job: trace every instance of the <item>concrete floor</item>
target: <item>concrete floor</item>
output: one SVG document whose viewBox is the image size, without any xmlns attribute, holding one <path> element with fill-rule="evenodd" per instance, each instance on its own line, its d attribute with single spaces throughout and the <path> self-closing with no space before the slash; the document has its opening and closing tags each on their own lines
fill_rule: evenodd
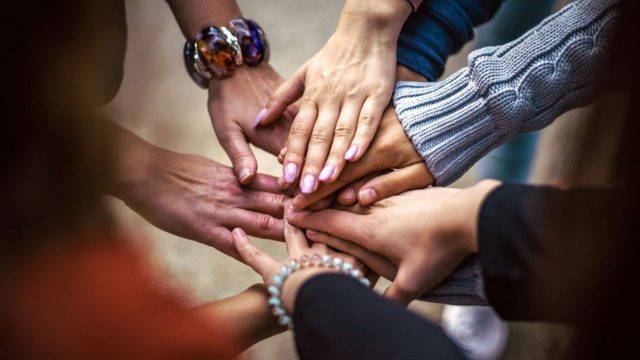
<svg viewBox="0 0 640 360">
<path fill-rule="evenodd" d="M 124 82 L 117 97 L 106 109 L 117 122 L 153 143 L 174 151 L 199 154 L 229 165 L 227 157 L 217 141 L 212 129 L 206 107 L 207 93 L 193 84 L 183 68 L 181 53 L 184 40 L 166 3 L 158 0 L 128 0 L 127 5 L 129 39 Z M 250 269 L 206 246 L 171 235 L 153 227 L 118 201 L 114 201 L 114 207 L 124 226 L 141 235 L 140 245 L 150 252 L 153 263 L 157 265 L 159 274 L 183 289 L 198 304 L 235 294 L 260 280 Z M 244 15 L 258 21 L 266 30 L 272 47 L 271 64 L 286 78 L 322 46 L 333 31 L 343 2 L 338 0 L 328 0 L 309 2 L 294 0 L 238 0 Z M 248 350 L 246 355 L 253 359 L 296 359 L 291 335 L 286 333 L 267 340 Z M 276 175 L 280 172 L 280 165 L 269 155 L 257 150 L 260 171 Z M 437 321 L 441 307 L 433 304 L 422 303 L 411 306 L 419 312 Z M 259 246 L 275 256 L 283 259 L 285 253 L 282 244 L 258 239 Z M 450 60 L 447 70 L 449 74 L 466 63 L 466 54 L 473 45 L 469 45 L 461 53 Z M 470 172 L 456 186 L 468 185 L 473 177 Z M 383 288 L 389 283 L 381 283 L 378 288 Z"/>
</svg>

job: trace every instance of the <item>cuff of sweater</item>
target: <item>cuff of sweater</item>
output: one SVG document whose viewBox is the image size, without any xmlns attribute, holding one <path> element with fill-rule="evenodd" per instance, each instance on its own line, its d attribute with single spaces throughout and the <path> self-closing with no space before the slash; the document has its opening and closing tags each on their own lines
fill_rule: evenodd
<svg viewBox="0 0 640 360">
<path fill-rule="evenodd" d="M 397 115 L 404 129 L 418 151 L 422 155 L 438 186 L 449 185 L 465 173 L 471 166 L 492 149 L 503 143 L 508 136 L 509 124 L 498 124 L 492 116 L 486 101 L 469 75 L 469 71 L 466 67 L 443 81 L 435 83 L 407 82 L 399 82 L 396 87 L 393 99 Z"/>
</svg>

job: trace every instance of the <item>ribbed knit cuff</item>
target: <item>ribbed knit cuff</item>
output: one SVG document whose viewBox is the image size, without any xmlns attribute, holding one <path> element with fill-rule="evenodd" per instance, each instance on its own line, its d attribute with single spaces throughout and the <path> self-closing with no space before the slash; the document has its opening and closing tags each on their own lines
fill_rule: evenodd
<svg viewBox="0 0 640 360">
<path fill-rule="evenodd" d="M 424 159 L 438 186 L 449 185 L 465 173 L 470 167 L 489 151 L 503 142 L 509 132 L 509 124 L 499 124 L 491 117 L 486 105 L 486 101 L 478 95 L 480 93 L 469 75 L 468 68 L 459 71 L 445 80 L 437 83 L 401 82 L 397 84 L 393 99 L 397 114 L 408 136 Z"/>
</svg>

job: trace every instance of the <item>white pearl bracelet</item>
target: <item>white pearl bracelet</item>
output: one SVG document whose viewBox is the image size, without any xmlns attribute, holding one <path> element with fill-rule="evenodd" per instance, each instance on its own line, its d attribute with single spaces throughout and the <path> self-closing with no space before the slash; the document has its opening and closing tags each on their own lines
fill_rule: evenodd
<svg viewBox="0 0 640 360">
<path fill-rule="evenodd" d="M 322 256 L 314 254 L 310 257 L 304 254 L 299 260 L 291 259 L 287 264 L 283 264 L 277 274 L 273 275 L 272 279 L 272 283 L 267 289 L 270 295 L 268 303 L 272 309 L 274 316 L 278 317 L 278 321 L 281 326 L 285 326 L 291 329 L 293 325 L 291 317 L 284 308 L 281 296 L 283 286 L 287 278 L 293 273 L 299 270 L 315 266 L 338 269 L 344 274 L 356 279 L 365 286 L 370 287 L 370 281 L 366 278 L 361 270 L 355 268 L 351 263 L 343 261 L 341 258 L 327 255 Z"/>
</svg>

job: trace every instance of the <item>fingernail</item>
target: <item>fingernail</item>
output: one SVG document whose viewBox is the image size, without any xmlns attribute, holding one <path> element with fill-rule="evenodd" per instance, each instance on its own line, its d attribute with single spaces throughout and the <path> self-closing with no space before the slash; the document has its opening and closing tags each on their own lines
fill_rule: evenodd
<svg viewBox="0 0 640 360">
<path fill-rule="evenodd" d="M 294 163 L 290 163 L 285 166 L 285 168 L 284 177 L 286 182 L 289 183 L 293 183 L 296 178 L 297 172 L 297 165 Z"/>
<path fill-rule="evenodd" d="M 351 145 L 351 147 L 350 147 L 345 155 L 345 160 L 353 160 L 357 154 L 358 150 L 358 145 Z"/>
<path fill-rule="evenodd" d="M 242 237 L 245 234 L 243 230 L 239 228 L 235 228 L 232 232 L 234 236 L 238 237 Z"/>
<path fill-rule="evenodd" d="M 377 197 L 376 191 L 370 188 L 366 188 L 368 189 L 361 190 L 359 196 L 362 204 L 371 204 L 375 202 Z"/>
<path fill-rule="evenodd" d="M 340 198 L 346 200 L 352 200 L 356 198 L 356 194 L 354 189 L 352 188 L 347 188 L 340 193 Z"/>
<path fill-rule="evenodd" d="M 251 169 L 246 167 L 244 168 L 242 168 L 239 173 L 239 179 L 242 184 L 246 184 L 246 180 L 248 180 L 252 173 Z"/>
<path fill-rule="evenodd" d="M 317 231 L 309 229 L 307 229 L 306 234 L 311 237 L 315 236 L 319 234 Z"/>
<path fill-rule="evenodd" d="M 335 165 L 331 164 L 327 164 L 323 169 L 319 175 L 319 180 L 321 181 L 325 181 L 329 180 L 332 176 L 335 170 Z"/>
<path fill-rule="evenodd" d="M 253 126 L 254 128 L 258 126 L 258 124 L 262 121 L 265 116 L 267 112 L 267 110 L 268 109 L 264 108 L 260 110 L 260 111 L 257 115 L 254 121 Z"/>
<path fill-rule="evenodd" d="M 305 194 L 308 194 L 312 193 L 315 187 L 315 181 L 316 181 L 314 176 L 310 174 L 306 174 L 301 184 L 301 192 Z"/>
</svg>

